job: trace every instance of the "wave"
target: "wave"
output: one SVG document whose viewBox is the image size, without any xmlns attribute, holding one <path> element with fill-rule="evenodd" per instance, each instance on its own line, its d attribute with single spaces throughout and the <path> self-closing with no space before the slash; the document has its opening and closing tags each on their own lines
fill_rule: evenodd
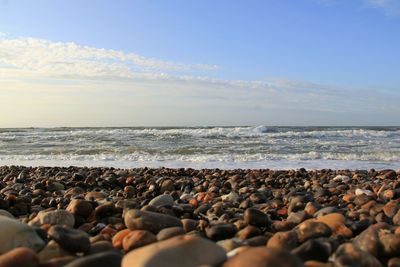
<svg viewBox="0 0 400 267">
<path fill-rule="evenodd" d="M 97 138 L 99 139 L 107 137 L 111 139 L 125 138 L 134 136 L 139 137 L 176 137 L 213 138 L 230 138 L 251 137 L 290 138 L 294 137 L 305 138 L 340 137 L 352 138 L 357 137 L 377 137 L 384 138 L 393 137 L 400 138 L 400 128 L 391 128 L 385 129 L 379 128 L 375 129 L 371 128 L 325 128 L 303 127 L 299 128 L 287 127 L 250 126 L 248 127 L 214 127 L 192 128 L 77 128 L 37 129 L 27 130 L 25 129 L 18 131 L 13 130 L 0 132 L 0 140 L 3 141 L 30 138 L 34 138 L 48 140 L 57 140 L 64 137 L 73 138 L 81 137 L 82 138 Z"/>
<path fill-rule="evenodd" d="M 386 162 L 400 162 L 400 152 L 386 152 L 362 154 L 350 153 L 349 154 L 343 153 L 313 152 L 305 153 L 283 154 L 263 154 L 259 153 L 249 154 L 234 153 L 216 154 L 193 154 L 189 155 L 175 154 L 157 154 L 137 152 L 129 154 L 108 154 L 104 153 L 88 155 L 82 154 L 64 154 L 54 155 L 50 154 L 26 155 L 0 155 L 0 161 L 8 161 L 12 160 L 17 161 L 53 160 L 58 161 L 75 161 L 79 160 L 88 161 L 128 161 L 132 162 L 171 161 L 200 162 L 252 162 L 271 161 L 288 160 L 292 161 L 333 160 L 369 161 Z"/>
</svg>

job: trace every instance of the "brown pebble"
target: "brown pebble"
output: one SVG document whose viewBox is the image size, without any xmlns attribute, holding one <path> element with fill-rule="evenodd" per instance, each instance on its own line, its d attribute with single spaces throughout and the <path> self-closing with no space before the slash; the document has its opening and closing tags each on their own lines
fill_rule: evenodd
<svg viewBox="0 0 400 267">
<path fill-rule="evenodd" d="M 223 267 L 240 267 L 244 266 L 261 267 L 300 267 L 304 266 L 301 260 L 297 257 L 293 255 L 289 252 L 285 250 L 273 249 L 262 247 L 256 247 L 247 249 L 232 258 L 225 263 L 224 263 Z"/>
<path fill-rule="evenodd" d="M 155 235 L 148 231 L 144 230 L 133 230 L 127 235 L 123 238 L 123 249 L 127 252 L 132 250 L 158 241 Z"/>
<path fill-rule="evenodd" d="M 39 259 L 36 253 L 32 250 L 27 248 L 21 248 L 23 247 L 19 248 L 16 248 L 0 256 L 0 267 L 35 267 L 39 265 Z"/>
</svg>

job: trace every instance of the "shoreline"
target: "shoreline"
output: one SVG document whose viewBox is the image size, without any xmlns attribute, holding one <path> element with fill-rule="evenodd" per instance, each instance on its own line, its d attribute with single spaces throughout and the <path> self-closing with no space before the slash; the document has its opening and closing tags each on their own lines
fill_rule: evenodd
<svg viewBox="0 0 400 267">
<path fill-rule="evenodd" d="M 38 168 L 51 169 L 78 170 L 80 169 L 85 170 L 96 170 L 94 169 L 105 170 L 134 171 L 147 170 L 160 170 L 162 169 L 172 171 L 182 170 L 199 171 L 226 171 L 233 172 L 238 171 L 242 172 L 261 171 L 296 171 L 303 170 L 309 172 L 311 171 L 316 172 L 324 171 L 343 172 L 368 172 L 373 171 L 378 172 L 391 171 L 399 172 L 400 168 L 376 168 L 372 167 L 368 168 L 305 168 L 307 167 L 289 168 L 264 167 L 260 168 L 217 168 L 213 168 L 181 167 L 175 167 L 161 166 L 157 167 L 151 166 L 131 167 L 105 166 L 86 166 L 72 165 L 68 166 L 38 165 L 28 165 L 8 164 L 2 165 L 0 161 L 0 170 L 3 168 L 34 169 Z"/>
<path fill-rule="evenodd" d="M 20 261 L 30 259 L 32 267 L 74 267 L 99 266 L 123 267 L 146 266 L 262 266 L 266 263 L 276 266 L 325 266 L 332 267 L 336 264 L 362 264 L 359 266 L 396 266 L 400 256 L 400 171 L 392 170 L 290 170 L 248 169 L 224 170 L 220 169 L 148 168 L 123 169 L 88 167 L 43 167 L 1 166 L 0 171 L 0 229 L 2 233 L 13 233 L 0 235 L 0 267 L 19 266 L 26 267 Z M 1 265 L 10 261 L 12 265 Z"/>
</svg>

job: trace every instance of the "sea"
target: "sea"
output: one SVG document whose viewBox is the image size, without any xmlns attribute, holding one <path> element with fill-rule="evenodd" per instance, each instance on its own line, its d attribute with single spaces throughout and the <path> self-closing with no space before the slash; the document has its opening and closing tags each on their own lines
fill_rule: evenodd
<svg viewBox="0 0 400 267">
<path fill-rule="evenodd" d="M 129 168 L 146 167 L 244 169 L 296 169 L 300 168 L 313 169 L 400 169 L 400 127 L 286 127 L 249 126 L 245 127 L 134 127 L 110 128 L 0 128 L 0 165 L 51 166 L 79 166 Z"/>
</svg>

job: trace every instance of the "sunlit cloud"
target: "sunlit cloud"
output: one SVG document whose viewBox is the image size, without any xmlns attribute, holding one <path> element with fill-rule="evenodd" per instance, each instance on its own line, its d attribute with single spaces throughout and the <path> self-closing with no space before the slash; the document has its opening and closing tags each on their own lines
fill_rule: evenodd
<svg viewBox="0 0 400 267">
<path fill-rule="evenodd" d="M 165 71 L 172 72 L 214 71 L 220 68 L 216 65 L 196 64 L 190 64 L 178 63 L 145 57 L 132 53 L 125 53 L 121 51 L 84 46 L 71 42 L 66 43 L 62 42 L 54 42 L 47 40 L 35 38 L 10 38 L 4 34 L 0 34 L 0 67 L 3 69 L 11 69 L 23 71 L 31 71 L 38 75 L 53 77 L 57 76 L 96 77 L 133 77 L 138 73 L 154 72 L 160 74 Z"/>
<path fill-rule="evenodd" d="M 303 81 L 296 81 L 288 79 L 232 80 L 218 78 L 218 67 L 213 65 L 185 64 L 153 59 L 130 53 L 81 45 L 74 43 L 55 42 L 36 38 L 12 38 L 4 33 L 0 39 L 0 114 L 16 114 L 12 116 L 0 116 L 0 125 L 24 125 L 35 120 L 44 121 L 38 125 L 57 126 L 61 121 L 69 125 L 84 125 L 85 118 L 97 125 L 132 125 L 133 120 L 136 125 L 152 124 L 156 125 L 202 123 L 218 124 L 225 122 L 240 124 L 239 118 L 246 123 L 280 122 L 284 118 L 308 121 L 321 114 L 340 114 L 335 119 L 340 118 L 347 119 L 348 113 L 367 114 L 399 114 L 398 104 L 399 96 L 393 96 L 377 91 L 369 91 L 351 88 L 340 88 Z M 204 76 L 205 69 L 211 71 L 209 76 Z M 314 120 L 316 124 L 331 122 Z M 18 113 L 19 120 L 14 119 Z M 92 114 L 88 118 L 85 114 Z M 180 121 L 181 116 L 186 118 Z"/>
</svg>

